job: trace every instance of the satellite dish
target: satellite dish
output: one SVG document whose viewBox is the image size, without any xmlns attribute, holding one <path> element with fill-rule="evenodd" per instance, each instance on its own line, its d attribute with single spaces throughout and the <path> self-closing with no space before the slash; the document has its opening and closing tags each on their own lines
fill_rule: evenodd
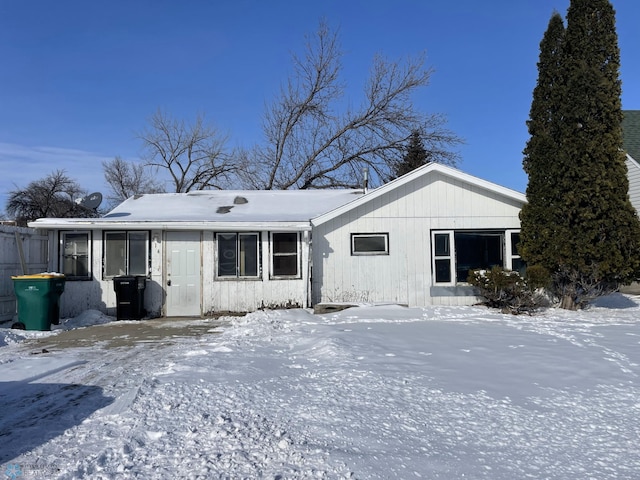
<svg viewBox="0 0 640 480">
<path fill-rule="evenodd" d="M 84 197 L 80 200 L 79 204 L 87 209 L 94 210 L 98 208 L 102 201 L 102 194 L 98 192 L 94 192 Z"/>
</svg>

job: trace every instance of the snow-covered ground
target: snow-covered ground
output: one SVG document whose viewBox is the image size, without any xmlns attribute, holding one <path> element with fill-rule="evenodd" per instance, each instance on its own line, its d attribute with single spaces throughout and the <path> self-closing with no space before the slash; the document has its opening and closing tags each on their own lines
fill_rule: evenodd
<svg viewBox="0 0 640 480">
<path fill-rule="evenodd" d="M 91 311 L 51 332 L 24 332 L 0 329 L 0 475 L 9 478 L 88 478 L 119 479 L 227 478 L 490 479 L 640 479 L 640 309 L 637 298 L 617 294 L 603 299 L 582 313 L 549 309 L 534 316 L 508 316 L 480 307 L 434 307 L 364 306 L 321 316 L 302 310 L 257 312 L 238 318 L 211 321 L 211 332 L 195 337 L 175 337 L 169 342 L 148 341 L 120 347 L 97 346 L 40 350 L 25 339 L 52 337 L 69 328 L 99 329 L 87 325 L 113 320 Z"/>
</svg>

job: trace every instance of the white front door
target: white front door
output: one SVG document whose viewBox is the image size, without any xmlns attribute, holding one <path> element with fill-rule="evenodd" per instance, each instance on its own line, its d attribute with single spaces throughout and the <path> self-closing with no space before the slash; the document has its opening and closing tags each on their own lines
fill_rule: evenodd
<svg viewBox="0 0 640 480">
<path fill-rule="evenodd" d="M 166 232 L 166 279 L 165 283 L 166 297 L 166 316 L 201 316 L 201 267 L 201 232 L 184 231 L 186 232 Z"/>
</svg>

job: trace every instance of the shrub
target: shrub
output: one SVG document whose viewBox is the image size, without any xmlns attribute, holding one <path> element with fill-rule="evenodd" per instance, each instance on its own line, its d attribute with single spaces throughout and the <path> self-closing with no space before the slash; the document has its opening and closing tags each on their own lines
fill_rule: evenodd
<svg viewBox="0 0 640 480">
<path fill-rule="evenodd" d="M 530 312 L 547 304 L 544 287 L 549 284 L 550 276 L 543 267 L 533 269 L 530 277 L 523 278 L 518 272 L 505 270 L 495 265 L 491 270 L 472 270 L 467 281 L 478 289 L 479 295 L 486 299 L 485 304 L 493 308 L 499 308 L 504 312 L 516 314 Z"/>
<path fill-rule="evenodd" d="M 532 265 L 527 267 L 525 277 L 527 285 L 532 288 L 537 289 L 547 289 L 550 287 L 552 279 L 551 275 L 548 269 L 543 266 L 539 265 Z"/>
</svg>

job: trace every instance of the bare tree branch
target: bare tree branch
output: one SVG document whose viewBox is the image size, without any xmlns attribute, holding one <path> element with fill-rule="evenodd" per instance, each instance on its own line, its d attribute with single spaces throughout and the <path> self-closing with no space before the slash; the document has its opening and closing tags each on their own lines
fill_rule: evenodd
<svg viewBox="0 0 640 480">
<path fill-rule="evenodd" d="M 443 116 L 423 114 L 414 109 L 411 97 L 416 90 L 427 85 L 433 70 L 424 67 L 424 58 L 408 59 L 404 62 L 390 62 L 381 57 L 376 57 L 366 85 L 362 104 L 357 109 L 343 108 L 345 87 L 340 79 L 342 55 L 337 35 L 322 21 L 315 36 L 307 38 L 304 57 L 293 56 L 294 74 L 281 90 L 277 99 L 267 108 L 263 122 L 265 143 L 244 154 L 246 167 L 245 184 L 253 187 L 269 189 L 310 188 L 324 188 L 359 185 L 362 168 L 367 166 L 374 182 L 382 183 L 392 176 L 392 167 L 403 154 L 408 139 L 413 131 L 419 131 L 431 160 L 454 164 L 458 156 L 448 148 L 461 142 L 457 136 L 443 127 L 445 120 Z"/>
<path fill-rule="evenodd" d="M 183 121 L 174 119 L 159 110 L 150 118 L 148 128 L 137 136 L 143 141 L 143 158 L 148 166 L 167 170 L 171 178 L 175 192 L 187 192 L 192 190 L 215 189 L 222 189 L 228 184 L 237 167 L 225 150 L 226 138 L 213 127 L 206 125 L 202 115 L 198 115 L 191 126 Z"/>
<path fill-rule="evenodd" d="M 134 195 L 148 193 L 160 193 L 165 191 L 163 185 L 149 172 L 149 168 L 144 165 L 132 162 L 128 162 L 117 156 L 112 160 L 102 162 L 104 172 L 105 180 L 110 187 L 110 191 L 106 198 L 112 206 L 117 204 Z"/>
</svg>

